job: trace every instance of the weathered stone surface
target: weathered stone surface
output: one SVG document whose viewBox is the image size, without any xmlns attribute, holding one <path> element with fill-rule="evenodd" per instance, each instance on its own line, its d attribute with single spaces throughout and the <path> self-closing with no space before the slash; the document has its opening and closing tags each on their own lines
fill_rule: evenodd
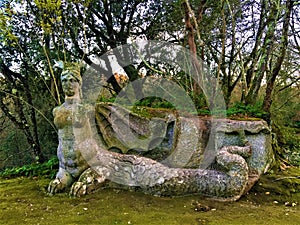
<svg viewBox="0 0 300 225">
<path fill-rule="evenodd" d="M 161 196 L 168 196 L 192 194 L 198 194 L 224 201 L 234 201 L 240 198 L 244 192 L 247 186 L 248 176 L 248 165 L 243 157 L 248 157 L 251 153 L 251 146 L 242 147 L 232 146 L 223 147 L 216 156 L 216 162 L 222 170 L 194 169 L 171 168 L 151 159 L 139 156 L 122 154 L 108 151 L 100 148 L 98 144 L 92 139 L 82 142 L 80 148 L 89 148 L 89 152 L 83 152 L 83 156 L 90 159 L 88 162 L 94 172 L 91 177 L 91 169 L 81 175 L 78 182 L 74 183 L 71 190 L 71 194 L 77 196 L 83 194 L 88 194 L 88 186 L 96 187 L 106 180 L 113 182 L 122 188 L 133 188 L 151 194 Z"/>
<path fill-rule="evenodd" d="M 130 115 L 130 120 L 123 122 L 115 122 L 116 125 L 128 123 L 132 133 L 137 133 L 140 138 L 146 137 L 151 140 L 156 136 L 157 141 L 155 147 L 158 148 L 168 147 L 168 154 L 163 162 L 173 167 L 178 167 L 197 168 L 201 163 L 211 130 L 212 126 L 212 120 L 208 117 L 180 117 L 170 110 L 150 109 L 144 108 L 143 110 L 147 117 L 137 113 L 133 113 L 128 110 L 122 115 Z M 214 128 L 212 136 L 215 145 L 211 152 L 215 158 L 216 150 L 224 146 L 228 146 L 232 145 L 243 146 L 247 141 L 250 142 L 253 149 L 253 155 L 248 161 L 250 168 L 260 174 L 268 167 L 273 159 L 271 145 L 271 139 L 270 130 L 266 122 L 262 120 L 247 121 L 224 119 L 214 119 L 213 124 Z M 120 133 L 120 127 L 115 126 L 116 132 L 112 126 L 112 112 L 116 110 L 126 110 L 111 103 L 101 103 L 96 105 L 96 120 L 108 148 L 118 148 L 124 153 L 129 150 L 129 146 L 124 145 L 116 133 Z M 153 146 L 145 145 L 133 146 L 141 151 L 146 152 L 148 151 L 147 156 L 156 159 L 151 154 L 151 150 L 154 150 Z M 161 132 L 150 134 L 152 128 Z M 124 117 L 120 116 L 118 121 L 125 120 Z M 149 127 L 152 120 L 153 127 Z M 123 139 L 129 138 L 124 135 Z"/>
<path fill-rule="evenodd" d="M 101 104 L 101 103 L 96 105 L 96 120 L 101 134 L 109 150 L 118 151 L 126 154 L 130 150 L 134 150 L 138 152 L 145 152 L 151 150 L 159 145 L 166 136 L 167 131 L 167 127 L 170 122 L 165 118 L 154 117 L 150 118 L 143 117 L 131 112 L 127 109 L 123 107 L 111 103 Z"/>
<path fill-rule="evenodd" d="M 71 73 L 63 86 L 67 94 L 65 103 L 54 110 L 55 123 L 59 130 L 59 138 L 58 155 L 60 163 L 59 170 L 55 179 L 49 183 L 48 191 L 52 194 L 71 188 L 70 194 L 77 196 L 88 194 L 108 184 L 123 188 L 133 189 L 156 195 L 175 195 L 198 194 L 225 201 L 233 201 L 238 199 L 256 182 L 258 178 L 268 167 L 273 157 L 270 142 L 270 132 L 265 122 L 261 121 L 249 121 L 215 120 L 193 116 L 179 116 L 176 112 L 165 110 L 143 109 L 141 113 L 132 112 L 124 107 L 110 103 L 103 103 L 96 105 L 95 115 L 90 108 L 81 104 L 79 87 L 80 81 L 74 82 L 75 75 Z M 100 139 L 96 138 L 90 123 L 95 117 L 97 122 Z"/>
<path fill-rule="evenodd" d="M 223 124 L 217 125 L 216 132 L 216 149 L 225 146 L 232 145 L 239 146 L 246 142 L 251 146 L 252 152 L 251 156 L 246 160 L 249 167 L 249 178 L 247 190 L 251 188 L 259 178 L 261 174 L 266 172 L 269 168 L 274 160 L 273 150 L 271 144 L 271 133 L 270 129 L 265 121 L 261 120 L 255 121 L 243 121 L 231 120 L 227 119 Z"/>
<path fill-rule="evenodd" d="M 65 93 L 65 102 L 60 106 L 56 107 L 53 111 L 54 119 L 54 123 L 58 129 L 58 134 L 59 144 L 57 150 L 57 154 L 59 161 L 59 170 L 54 180 L 49 183 L 48 192 L 52 194 L 69 188 L 73 183 L 89 166 L 86 160 L 82 157 L 81 153 L 82 149 L 79 148 L 80 140 L 76 138 L 75 139 L 74 130 L 78 130 L 80 133 L 81 139 L 85 139 L 91 136 L 89 131 L 91 127 L 88 120 L 87 108 L 81 104 L 80 96 L 81 94 L 81 77 L 78 69 L 70 68 L 62 72 L 61 76 L 62 86 Z"/>
<path fill-rule="evenodd" d="M 267 171 L 273 160 L 273 154 L 271 146 L 271 135 L 270 130 L 266 122 L 262 120 L 247 121 L 224 119 L 212 119 L 208 117 L 200 117 L 192 116 L 180 117 L 170 110 L 161 112 L 161 110 L 143 108 L 142 112 L 148 116 L 146 117 L 137 113 L 133 113 L 128 110 L 124 113 L 131 118 L 127 121 L 132 132 L 137 133 L 142 137 L 152 138 L 159 133 L 151 134 L 151 130 L 157 128 L 162 131 L 158 136 L 155 148 L 150 148 L 149 145 L 143 145 L 133 146 L 140 150 L 139 152 L 130 151 L 130 153 L 138 153 L 138 155 L 146 156 L 155 160 L 159 160 L 163 164 L 175 168 L 191 168 L 195 169 L 200 168 L 204 169 L 209 168 L 214 168 L 215 158 L 220 148 L 227 146 L 241 146 L 250 145 L 252 152 L 250 157 L 246 159 L 249 169 L 249 178 L 246 190 L 249 190 L 258 179 L 261 174 Z M 111 103 L 101 103 L 96 106 L 96 113 L 97 123 L 100 128 L 105 141 L 109 149 L 119 148 L 124 154 L 131 148 L 125 145 L 116 136 L 117 131 L 113 131 L 111 115 L 114 110 L 126 110 Z M 151 128 L 149 125 L 151 120 L 155 121 L 158 120 L 165 125 L 160 127 L 155 124 Z M 210 138 L 212 143 L 208 143 Z M 122 116 L 118 117 L 121 121 Z"/>
</svg>

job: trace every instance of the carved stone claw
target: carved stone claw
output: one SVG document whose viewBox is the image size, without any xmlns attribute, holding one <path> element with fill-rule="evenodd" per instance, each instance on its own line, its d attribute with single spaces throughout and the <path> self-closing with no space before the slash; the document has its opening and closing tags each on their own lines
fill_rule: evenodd
<svg viewBox="0 0 300 225">
<path fill-rule="evenodd" d="M 66 185 L 61 182 L 58 178 L 56 178 L 50 182 L 47 190 L 49 195 L 51 196 L 55 194 L 56 193 L 63 191 L 66 187 Z"/>
<path fill-rule="evenodd" d="M 72 185 L 70 193 L 70 196 L 79 197 L 85 195 L 87 192 L 87 185 L 83 182 L 76 182 Z"/>
</svg>

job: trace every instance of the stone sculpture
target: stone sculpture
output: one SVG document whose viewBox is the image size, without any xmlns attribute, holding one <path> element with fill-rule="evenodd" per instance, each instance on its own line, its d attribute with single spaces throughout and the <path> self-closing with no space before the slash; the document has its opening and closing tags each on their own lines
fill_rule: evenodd
<svg viewBox="0 0 300 225">
<path fill-rule="evenodd" d="M 81 102 L 81 77 L 77 68 L 70 68 L 62 72 L 61 77 L 62 87 L 65 94 L 65 102 L 60 106 L 53 109 L 54 123 L 58 129 L 58 134 L 59 144 L 57 150 L 57 154 L 59 161 L 59 170 L 54 180 L 50 182 L 48 189 L 49 194 L 64 190 L 72 185 L 81 174 L 84 171 L 89 167 L 86 161 L 81 154 L 81 149 L 79 149 L 79 144 L 74 135 L 73 127 L 77 127 L 84 132 L 81 133 L 84 134 L 89 128 L 86 118 L 82 117 L 84 111 Z"/>
<path fill-rule="evenodd" d="M 90 193 L 103 187 L 110 186 L 128 189 L 140 190 L 146 193 L 162 196 L 168 196 L 192 194 L 197 194 L 225 201 L 234 201 L 240 198 L 245 192 L 249 190 L 271 163 L 273 157 L 270 142 L 270 131 L 264 121 L 238 121 L 226 120 L 216 126 L 214 152 L 211 156 L 203 154 L 207 141 L 207 137 L 211 129 L 209 119 L 199 119 L 200 123 L 195 123 L 193 118 L 180 118 L 168 110 L 149 118 L 130 111 L 121 106 L 109 103 L 101 103 L 96 105 L 94 115 L 94 110 L 82 104 L 80 98 L 81 79 L 78 70 L 69 69 L 63 72 L 61 76 L 62 85 L 66 96 L 63 104 L 53 110 L 54 116 L 54 122 L 59 131 L 59 144 L 58 148 L 59 170 L 54 180 L 50 182 L 48 189 L 50 194 L 70 189 L 70 195 L 79 196 Z M 122 125 L 124 112 L 131 117 L 129 128 L 141 139 L 148 137 L 149 142 L 130 142 L 130 147 L 119 140 L 118 135 L 123 126 L 117 127 L 113 126 L 114 120 L 118 118 L 118 124 Z M 96 118 L 100 138 L 100 142 L 93 135 L 90 120 Z M 189 145 L 191 132 L 199 138 L 195 146 Z M 201 166 L 201 161 L 211 158 L 209 165 Z M 158 126 L 160 132 L 153 133 L 149 127 Z M 188 151 L 193 153 L 188 158 L 182 161 Z M 178 119 L 180 119 L 182 129 L 178 129 Z"/>
</svg>

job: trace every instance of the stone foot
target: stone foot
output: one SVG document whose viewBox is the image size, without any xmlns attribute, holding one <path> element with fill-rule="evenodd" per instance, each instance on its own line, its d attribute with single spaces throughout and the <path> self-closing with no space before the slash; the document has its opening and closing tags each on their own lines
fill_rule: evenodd
<svg viewBox="0 0 300 225">
<path fill-rule="evenodd" d="M 85 171 L 82 174 L 77 182 L 73 183 L 73 184 L 70 191 L 70 196 L 79 197 L 84 195 L 89 194 L 95 191 L 104 186 L 106 178 L 104 176 L 100 175 L 92 169 L 90 168 Z"/>
</svg>

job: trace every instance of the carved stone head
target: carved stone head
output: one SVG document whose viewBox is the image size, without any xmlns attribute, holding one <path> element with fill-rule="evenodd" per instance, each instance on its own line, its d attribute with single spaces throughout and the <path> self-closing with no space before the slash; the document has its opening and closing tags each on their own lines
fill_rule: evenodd
<svg viewBox="0 0 300 225">
<path fill-rule="evenodd" d="M 72 66 L 74 67 L 69 67 L 64 70 L 61 74 L 61 79 L 63 91 L 64 91 L 66 98 L 81 98 L 81 92 L 82 80 L 79 67 L 76 67 Z"/>
</svg>

